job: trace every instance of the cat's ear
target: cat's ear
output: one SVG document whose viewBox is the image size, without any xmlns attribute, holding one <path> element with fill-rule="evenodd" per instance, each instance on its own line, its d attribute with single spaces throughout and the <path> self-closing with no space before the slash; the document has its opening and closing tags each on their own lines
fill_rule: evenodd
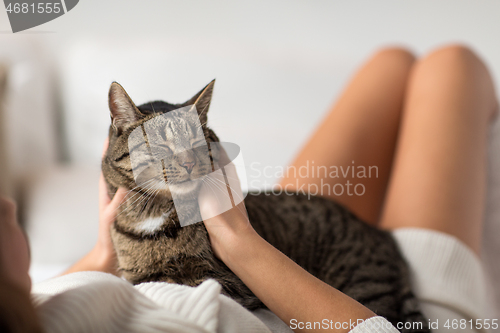
<svg viewBox="0 0 500 333">
<path fill-rule="evenodd" d="M 112 125 L 117 134 L 120 134 L 125 126 L 140 119 L 143 115 L 136 106 L 122 86 L 116 82 L 113 82 L 110 87 L 108 100 L 111 118 L 112 120 Z"/>
<path fill-rule="evenodd" d="M 198 93 L 183 105 L 189 106 L 187 105 L 195 105 L 197 110 L 200 121 L 203 126 L 207 124 L 207 115 L 210 105 L 212 97 L 213 89 L 215 83 L 215 79 L 214 79 Z"/>
</svg>

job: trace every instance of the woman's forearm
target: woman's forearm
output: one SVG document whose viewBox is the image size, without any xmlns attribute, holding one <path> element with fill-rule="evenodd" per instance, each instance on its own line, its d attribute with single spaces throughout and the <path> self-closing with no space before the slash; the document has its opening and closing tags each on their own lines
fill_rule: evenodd
<svg viewBox="0 0 500 333">
<path fill-rule="evenodd" d="M 325 331 L 326 323 L 335 330 L 335 323 L 355 323 L 360 319 L 367 319 L 376 315 L 370 310 L 344 294 L 314 277 L 263 239 L 251 228 L 243 234 L 232 235 L 232 240 L 225 244 L 235 244 L 226 251 L 221 251 L 221 258 L 226 264 L 256 295 L 272 311 L 288 325 L 301 322 L 320 322 L 323 327 L 317 327 L 319 331 Z M 344 324 L 344 329 L 337 330 L 346 332 L 354 327 Z M 310 333 L 315 330 L 306 330 Z"/>
<path fill-rule="evenodd" d="M 102 249 L 98 246 L 95 246 L 94 248 L 77 262 L 71 266 L 68 270 L 61 274 L 62 275 L 83 271 L 99 271 L 113 274 L 117 276 L 117 270 L 115 257 L 114 253 L 109 252 L 107 249 Z"/>
</svg>

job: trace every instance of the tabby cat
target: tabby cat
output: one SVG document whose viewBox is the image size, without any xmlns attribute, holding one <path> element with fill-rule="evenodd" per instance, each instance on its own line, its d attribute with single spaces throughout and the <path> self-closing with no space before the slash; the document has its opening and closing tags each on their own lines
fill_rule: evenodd
<svg viewBox="0 0 500 333">
<path fill-rule="evenodd" d="M 195 286 L 210 278 L 216 279 L 222 286 L 222 292 L 251 311 L 265 306 L 228 267 L 214 256 L 204 224 L 198 223 L 181 228 L 170 191 L 175 191 L 174 185 L 169 186 L 171 190 L 137 185 L 133 175 L 128 141 L 129 133 L 154 117 L 186 106 L 195 105 L 206 142 L 219 142 L 218 137 L 207 125 L 207 115 L 214 85 L 214 80 L 191 99 L 182 104 L 175 105 L 160 101 L 156 101 L 136 106 L 122 87 L 116 82 L 112 83 L 109 93 L 109 105 L 112 121 L 109 133 L 109 147 L 103 159 L 102 168 L 112 198 L 118 187 L 126 187 L 131 192 L 120 208 L 111 232 L 118 259 L 119 269 L 127 280 L 135 284 L 151 281 L 161 281 Z M 251 224 L 262 237 L 313 275 L 355 299 L 379 315 L 383 316 L 395 325 L 399 322 L 422 322 L 422 329 L 401 330 L 405 332 L 428 332 L 427 324 L 420 312 L 418 303 L 410 288 L 408 268 L 399 251 L 390 233 L 372 227 L 360 220 L 340 204 L 324 198 L 299 194 L 294 195 L 250 194 L 244 200 Z M 162 170 L 171 185 L 206 175 L 211 170 L 211 160 L 193 157 L 189 169 L 182 160 L 172 161 Z M 158 128 L 158 133 L 163 139 L 163 149 L 173 149 L 174 138 L 192 135 L 192 126 L 187 119 L 178 119 L 175 126 L 168 124 Z M 196 186 L 193 190 L 193 206 L 197 207 Z M 211 159 L 217 160 L 215 152 L 211 151 Z"/>
</svg>

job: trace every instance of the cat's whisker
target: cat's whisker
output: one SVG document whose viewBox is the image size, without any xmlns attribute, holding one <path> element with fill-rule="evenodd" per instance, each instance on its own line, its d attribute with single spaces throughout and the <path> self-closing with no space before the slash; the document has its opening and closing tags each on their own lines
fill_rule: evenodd
<svg viewBox="0 0 500 333">
<path fill-rule="evenodd" d="M 153 180 L 150 180 L 144 183 L 145 184 L 137 185 L 133 188 L 128 191 L 127 192 L 126 196 L 124 196 L 128 199 L 131 197 L 129 196 L 131 192 L 135 192 L 134 195 L 135 195 L 139 192 L 134 190 L 138 188 L 139 188 L 144 185 L 149 183 Z"/>
<path fill-rule="evenodd" d="M 139 191 L 134 191 L 136 192 L 132 195 L 128 195 L 137 188 L 139 188 L 145 184 L 151 184 L 151 182 L 155 179 L 150 179 L 152 180 L 149 180 L 143 184 L 135 186 L 133 189 L 129 190 L 125 196 L 125 200 L 114 210 L 117 211 L 119 210 L 121 206 L 125 205 L 129 200 L 133 200 L 137 195 L 141 196 L 141 192 Z"/>
<path fill-rule="evenodd" d="M 207 103 L 203 110 L 199 113 L 199 114 L 200 119 L 202 115 L 207 111 L 210 104 L 211 103 Z"/>
<path fill-rule="evenodd" d="M 222 186 L 226 186 L 227 188 L 228 184 L 231 189 L 231 193 L 232 192 L 234 196 L 234 194 L 238 195 L 238 192 L 234 190 L 232 186 L 231 185 L 226 183 L 225 181 L 223 182 L 222 180 L 218 179 L 217 180 L 225 185 Z M 234 177 L 228 177 L 226 178 L 236 179 L 234 180 L 239 180 L 238 178 Z M 241 191 L 241 188 L 240 189 Z"/>
<path fill-rule="evenodd" d="M 215 186 L 220 189 L 226 188 L 225 183 L 221 181 L 217 182 L 216 181 L 214 178 L 208 177 L 205 179 L 208 183 L 209 182 Z M 225 185 L 223 185 L 219 184 L 222 183 Z"/>
<path fill-rule="evenodd" d="M 140 185 L 136 185 L 136 186 L 128 191 L 129 192 L 134 191 L 132 190 L 136 190 L 135 189 L 140 187 Z M 150 182 L 152 180 L 148 180 L 146 183 Z"/>
<path fill-rule="evenodd" d="M 153 113 L 156 114 L 157 113 L 154 108 L 152 101 L 150 104 L 153 110 Z"/>
<path fill-rule="evenodd" d="M 211 186 L 210 182 L 207 181 L 206 183 L 207 187 L 211 190 L 214 195 L 214 198 L 215 196 L 220 203 L 220 201 L 219 197 L 213 189 L 212 184 Z M 214 184 L 216 187 L 218 186 Z"/>
<path fill-rule="evenodd" d="M 138 194 L 140 194 L 140 191 L 135 191 L 135 189 L 143 187 L 146 185 L 149 185 L 155 179 L 151 179 L 146 182 L 140 185 L 135 186 L 134 188 L 128 191 L 125 197 L 128 199 L 129 199 L 133 197 Z M 133 191 L 135 192 L 134 195 L 130 196 L 128 195 Z"/>
<path fill-rule="evenodd" d="M 149 195 L 151 193 L 157 190 L 153 188 L 154 184 L 148 188 L 149 189 L 145 191 L 142 196 L 133 203 L 130 207 L 131 208 L 135 208 L 142 204 L 147 198 Z"/>
<path fill-rule="evenodd" d="M 153 189 L 153 190 L 150 194 L 148 198 L 148 202 L 152 201 L 151 198 L 153 197 L 153 193 L 154 195 L 153 201 L 155 199 L 158 193 L 160 193 L 161 190 L 159 189 Z"/>
<path fill-rule="evenodd" d="M 226 176 L 228 179 L 237 180 L 239 181 L 239 178 L 237 177 L 233 177 L 226 174 Z"/>
<path fill-rule="evenodd" d="M 148 194 L 146 197 L 146 199 L 140 211 L 139 210 L 139 215 L 141 215 L 145 210 L 153 195 L 154 194 L 158 192 L 158 191 L 159 190 L 155 189 L 149 193 Z"/>
<path fill-rule="evenodd" d="M 139 202 L 137 202 L 132 205 L 127 207 L 127 209 L 126 209 L 119 214 L 122 214 L 129 215 L 132 211 L 136 210 L 141 204 L 145 200 L 146 196 L 147 195 L 143 196 L 142 196 Z"/>
<path fill-rule="evenodd" d="M 213 191 L 213 187 L 214 187 L 219 191 L 225 195 L 227 194 L 227 187 L 215 182 L 213 179 L 207 179 L 207 185 L 209 185 L 210 184 L 214 186 L 209 186 L 209 187 L 217 198 L 219 201 L 220 196 L 219 196 Z"/>
<path fill-rule="evenodd" d="M 231 190 L 232 195 L 239 201 L 241 201 L 245 198 L 244 197 L 239 195 L 238 191 Z M 227 184 L 226 182 L 219 179 L 213 178 L 210 180 L 220 182 L 219 186 L 224 187 L 227 189 Z"/>
<path fill-rule="evenodd" d="M 226 183 L 226 182 L 219 179 L 210 177 L 211 178 L 216 181 L 220 182 L 221 183 L 225 185 L 223 186 L 227 186 L 230 185 Z M 233 179 L 237 179 L 237 178 L 226 176 L 228 178 Z"/>
<path fill-rule="evenodd" d="M 203 122 L 202 124 L 201 121 L 199 126 L 197 125 L 196 124 L 196 128 L 203 128 L 203 126 L 204 126 L 209 122 L 207 121 Z"/>
<path fill-rule="evenodd" d="M 157 190 L 154 196 L 151 201 L 152 201 L 153 203 L 156 198 L 159 192 L 160 194 L 160 192 L 161 191 Z"/>
<path fill-rule="evenodd" d="M 145 188 L 143 189 L 145 190 L 144 193 L 138 192 L 137 193 L 141 194 L 138 198 L 134 199 L 136 200 L 130 204 L 117 215 L 119 215 L 130 212 L 130 211 L 136 207 L 143 201 L 144 197 L 145 194 L 146 196 L 148 192 L 151 191 L 156 184 L 157 183 L 152 182 L 152 180 L 156 180 L 152 178 L 150 184 Z M 128 203 L 128 201 L 127 201 L 123 203 Z M 139 200 L 139 204 L 138 202 Z"/>
</svg>

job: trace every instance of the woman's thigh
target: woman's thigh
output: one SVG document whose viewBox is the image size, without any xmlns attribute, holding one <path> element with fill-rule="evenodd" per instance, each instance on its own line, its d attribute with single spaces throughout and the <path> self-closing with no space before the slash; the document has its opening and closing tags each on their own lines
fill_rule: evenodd
<svg viewBox="0 0 500 333">
<path fill-rule="evenodd" d="M 281 186 L 289 190 L 303 189 L 312 193 L 329 197 L 345 205 L 352 211 L 369 223 L 377 224 L 390 173 L 407 82 L 411 68 L 415 59 L 411 53 L 403 49 L 395 48 L 387 48 L 378 52 L 358 71 L 334 106 L 293 162 L 289 172 L 281 182 Z M 301 177 L 300 169 L 308 168 L 307 175 Z M 364 176 L 359 167 L 365 167 L 366 172 Z M 354 188 L 358 183 L 363 185 Z M 352 167 L 355 172 L 353 178 Z"/>
<path fill-rule="evenodd" d="M 475 251 L 479 252 L 486 191 L 486 148 L 489 124 L 498 106 L 491 77 L 485 65 L 470 49 L 460 46 L 448 46 L 438 50 L 421 60 L 413 67 L 408 87 L 394 164 L 381 221 L 381 227 L 391 229 L 402 227 L 417 227 L 438 230 L 455 236 Z"/>
</svg>

